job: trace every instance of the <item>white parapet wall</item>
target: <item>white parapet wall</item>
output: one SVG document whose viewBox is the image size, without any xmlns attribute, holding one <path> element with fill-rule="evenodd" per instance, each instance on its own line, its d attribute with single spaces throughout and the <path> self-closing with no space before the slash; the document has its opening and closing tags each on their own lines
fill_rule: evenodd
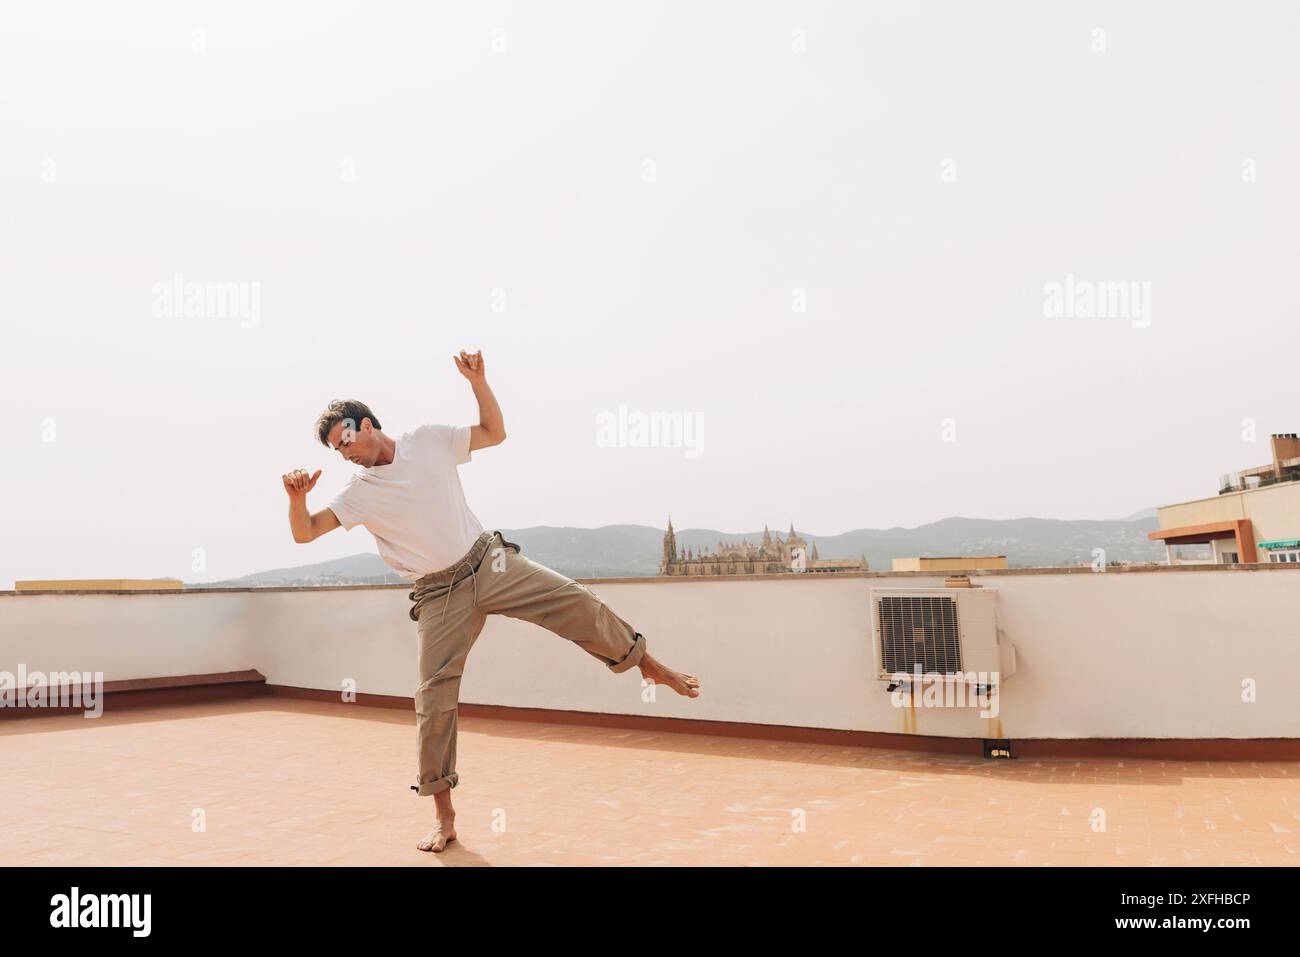
<svg viewBox="0 0 1300 957">
<path fill-rule="evenodd" d="M 492 616 L 469 657 L 460 698 L 467 703 L 834 729 L 978 738 L 1300 738 L 1300 567 L 1164 569 L 1100 573 L 1021 571 L 977 573 L 972 581 L 997 593 L 1001 630 L 1017 650 L 1017 672 L 1002 684 L 994 717 L 981 717 L 978 709 L 899 705 L 875 677 L 870 600 L 872 587 L 942 588 L 942 575 L 844 575 L 698 580 L 662 579 L 595 581 L 588 584 L 610 607 L 646 636 L 652 653 L 671 666 L 700 676 L 704 692 L 696 701 L 642 686 L 638 671 L 616 675 L 566 640 L 525 622 Z M 181 593 L 0 594 L 0 671 L 100 671 L 110 680 L 257 669 L 274 685 L 411 697 L 416 686 L 417 633 L 406 588 L 359 587 L 344 589 L 193 590 Z"/>
</svg>

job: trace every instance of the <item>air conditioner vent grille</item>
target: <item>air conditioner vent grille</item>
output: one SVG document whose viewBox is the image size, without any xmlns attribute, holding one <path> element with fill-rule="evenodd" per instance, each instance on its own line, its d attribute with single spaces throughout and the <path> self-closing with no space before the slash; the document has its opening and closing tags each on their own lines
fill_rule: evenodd
<svg viewBox="0 0 1300 957">
<path fill-rule="evenodd" d="M 878 615 L 882 670 L 887 673 L 912 672 L 917 669 L 924 673 L 952 674 L 962 671 L 956 599 L 952 597 L 928 596 L 880 596 L 878 600 Z"/>
</svg>

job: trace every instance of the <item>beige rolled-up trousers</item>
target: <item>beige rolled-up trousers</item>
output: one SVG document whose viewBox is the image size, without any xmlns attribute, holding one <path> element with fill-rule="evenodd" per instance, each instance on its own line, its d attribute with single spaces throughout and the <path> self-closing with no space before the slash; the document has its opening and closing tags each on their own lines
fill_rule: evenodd
<svg viewBox="0 0 1300 957">
<path fill-rule="evenodd" d="M 646 640 L 585 586 L 523 556 L 518 545 L 505 541 L 500 532 L 484 532 L 458 564 L 418 579 L 412 592 L 410 615 L 418 624 L 418 665 L 420 681 L 415 696 L 418 748 L 418 777 L 411 789 L 424 797 L 458 785 L 456 769 L 457 711 L 461 679 L 466 660 L 490 613 L 530 621 L 571 641 L 618 674 L 636 666 L 646 653 Z"/>
</svg>

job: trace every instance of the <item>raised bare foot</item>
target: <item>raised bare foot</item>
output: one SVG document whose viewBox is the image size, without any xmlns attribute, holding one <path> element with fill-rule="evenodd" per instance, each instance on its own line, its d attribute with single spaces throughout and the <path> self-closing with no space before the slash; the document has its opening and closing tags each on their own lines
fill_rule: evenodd
<svg viewBox="0 0 1300 957">
<path fill-rule="evenodd" d="M 658 661 L 647 654 L 642 658 L 640 669 L 644 679 L 653 683 L 666 685 L 681 695 L 693 698 L 699 697 L 699 681 L 695 676 L 671 670 Z"/>
<path fill-rule="evenodd" d="M 454 828 L 454 822 L 450 822 L 444 825 L 440 820 L 429 833 L 417 844 L 417 848 L 422 851 L 438 853 L 445 849 L 447 845 L 456 840 L 456 834 Z"/>
</svg>

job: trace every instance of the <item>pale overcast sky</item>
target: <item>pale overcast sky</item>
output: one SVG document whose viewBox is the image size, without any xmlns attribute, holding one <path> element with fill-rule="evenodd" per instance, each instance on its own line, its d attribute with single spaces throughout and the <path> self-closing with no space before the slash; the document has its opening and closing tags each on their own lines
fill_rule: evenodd
<svg viewBox="0 0 1300 957">
<path fill-rule="evenodd" d="M 352 468 L 312 439 L 314 417 L 335 396 L 368 401 L 392 435 L 426 422 L 472 422 L 473 398 L 449 356 L 481 348 L 511 436 L 460 470 L 471 506 L 487 527 L 632 523 L 741 531 L 790 522 L 814 535 L 966 517 L 1119 518 L 1146 507 L 1215 494 L 1218 474 L 1268 461 L 1268 432 L 1300 430 L 1297 175 L 1300 165 L 1300 14 L 1294 4 L 670 2 L 666 3 L 20 2 L 0 5 L 0 374 L 5 420 L 0 588 L 20 578 L 173 576 L 200 582 L 374 549 L 363 528 L 298 547 L 289 536 L 280 473 L 297 466 L 325 471 L 308 505 L 323 508 Z M 1047 316 L 1045 283 L 1125 282 L 1149 293 L 1149 312 L 1105 318 Z M 608 447 L 597 439 L 599 415 L 681 412 L 700 428 L 693 447 Z M 248 312 L 190 318 L 158 299 L 177 274 L 187 283 L 241 282 Z"/>
</svg>

